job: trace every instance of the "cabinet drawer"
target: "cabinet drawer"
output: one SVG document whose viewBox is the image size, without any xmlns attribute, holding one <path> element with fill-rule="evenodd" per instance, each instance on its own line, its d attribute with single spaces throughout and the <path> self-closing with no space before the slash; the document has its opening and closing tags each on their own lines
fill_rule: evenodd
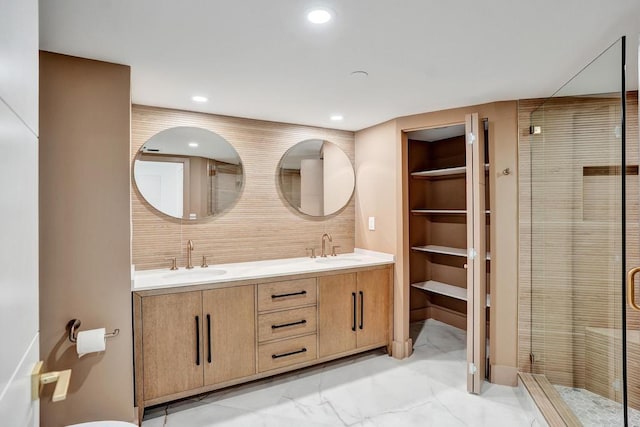
<svg viewBox="0 0 640 427">
<path fill-rule="evenodd" d="M 297 364 L 315 360 L 317 357 L 317 336 L 315 334 L 306 336 L 284 340 L 272 343 L 263 344 L 259 346 L 258 363 L 258 370 L 261 372 Z"/>
<path fill-rule="evenodd" d="M 311 304 L 315 304 L 317 299 L 316 290 L 316 278 L 309 278 L 303 279 L 261 284 L 258 285 L 258 311 L 265 311 L 296 307 Z"/>
<path fill-rule="evenodd" d="M 258 332 L 259 342 L 305 334 L 316 332 L 317 318 L 317 310 L 315 305 L 310 307 L 294 309 L 259 315 L 258 328 Z"/>
</svg>

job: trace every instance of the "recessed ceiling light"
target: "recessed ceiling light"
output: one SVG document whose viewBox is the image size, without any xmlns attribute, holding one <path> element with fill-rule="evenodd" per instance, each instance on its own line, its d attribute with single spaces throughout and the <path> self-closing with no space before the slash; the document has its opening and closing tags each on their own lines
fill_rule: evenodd
<svg viewBox="0 0 640 427">
<path fill-rule="evenodd" d="M 188 145 L 190 147 L 194 147 L 192 148 L 198 147 L 199 144 L 196 142 L 189 142 Z"/>
<path fill-rule="evenodd" d="M 195 102 L 203 103 L 208 101 L 208 98 L 207 98 L 203 96 L 199 96 L 197 95 L 192 97 L 192 100 Z"/>
<path fill-rule="evenodd" d="M 328 10 L 324 9 L 314 9 L 307 14 L 307 19 L 311 22 L 315 24 L 322 24 L 326 23 L 331 20 L 331 14 Z"/>
<path fill-rule="evenodd" d="M 341 121 L 343 120 L 343 116 L 338 114 L 334 114 L 336 115 L 333 115 L 329 118 L 333 121 Z"/>
</svg>

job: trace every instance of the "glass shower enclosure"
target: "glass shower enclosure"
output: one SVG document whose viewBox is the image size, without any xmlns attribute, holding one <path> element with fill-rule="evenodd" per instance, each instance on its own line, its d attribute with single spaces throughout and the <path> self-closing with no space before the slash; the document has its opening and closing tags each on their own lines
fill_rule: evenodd
<svg viewBox="0 0 640 427">
<path fill-rule="evenodd" d="M 529 170 L 521 171 L 521 196 L 525 199 L 523 216 L 521 255 L 529 260 L 524 277 L 530 290 L 530 371 L 544 377 L 553 387 L 555 396 L 572 422 L 587 425 L 640 425 L 640 314 L 630 307 L 626 290 L 628 270 L 640 265 L 638 214 L 638 114 L 637 73 L 632 84 L 625 74 L 627 39 L 620 38 L 550 98 L 530 106 L 530 126 L 524 142 L 529 145 Z"/>
</svg>

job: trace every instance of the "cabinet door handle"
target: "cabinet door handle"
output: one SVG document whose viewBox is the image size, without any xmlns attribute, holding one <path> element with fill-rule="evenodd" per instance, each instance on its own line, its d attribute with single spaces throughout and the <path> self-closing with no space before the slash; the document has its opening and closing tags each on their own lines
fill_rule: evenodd
<svg viewBox="0 0 640 427">
<path fill-rule="evenodd" d="M 353 312 L 353 316 L 352 331 L 356 331 L 356 321 L 357 323 L 356 314 L 357 309 L 356 306 L 356 293 L 354 292 L 352 292 Z"/>
<path fill-rule="evenodd" d="M 363 330 L 364 316 L 364 304 L 363 291 L 359 291 L 360 299 L 360 320 L 359 329 Z"/>
<path fill-rule="evenodd" d="M 200 327 L 199 316 L 195 316 L 196 330 L 196 365 L 200 366 Z"/>
<path fill-rule="evenodd" d="M 211 332 L 211 318 L 210 314 L 207 314 L 207 339 L 208 355 L 207 359 L 208 363 L 212 363 L 212 353 Z"/>
<path fill-rule="evenodd" d="M 303 319 L 299 321 L 288 323 L 276 325 L 272 325 L 271 327 L 272 329 L 276 329 L 298 325 L 302 325 L 307 323 L 307 321 Z"/>
<path fill-rule="evenodd" d="M 282 298 L 293 296 L 302 295 L 306 295 L 306 290 L 302 290 L 302 291 L 292 293 L 280 294 L 274 294 L 270 297 L 273 299 Z"/>
<path fill-rule="evenodd" d="M 302 349 L 286 353 L 278 354 L 274 354 L 272 355 L 272 359 L 276 359 L 279 358 L 293 355 L 303 353 L 304 353 L 308 350 L 306 348 L 302 348 Z"/>
</svg>

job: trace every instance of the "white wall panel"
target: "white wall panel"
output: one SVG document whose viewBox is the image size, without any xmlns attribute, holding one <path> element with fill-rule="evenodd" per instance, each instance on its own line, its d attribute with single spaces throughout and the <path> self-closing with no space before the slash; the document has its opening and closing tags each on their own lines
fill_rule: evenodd
<svg viewBox="0 0 640 427">
<path fill-rule="evenodd" d="M 4 399 L 11 379 L 19 364 L 28 350 L 39 329 L 38 320 L 38 245 L 37 140 L 35 136 L 4 103 L 0 101 L 0 236 L 2 236 L 0 247 L 0 328 L 3 334 L 3 344 L 0 353 L 0 408 L 5 407 Z M 30 401 L 25 401 L 24 406 L 30 405 Z"/>
<path fill-rule="evenodd" d="M 39 427 L 39 401 L 31 401 L 31 373 L 33 367 L 39 359 L 39 347 L 38 342 L 39 336 L 37 333 L 32 339 L 24 358 L 20 362 L 10 382 L 9 387 L 4 390 L 4 394 L 0 399 L 0 413 L 2 416 L 0 422 L 2 426 L 13 427 Z"/>
<path fill-rule="evenodd" d="M 0 0 L 0 96 L 34 132 L 38 135 L 38 45 L 38 0 Z"/>
<path fill-rule="evenodd" d="M 0 329 L 4 335 L 0 355 L 0 425 L 10 427 L 39 426 L 39 402 L 31 400 L 30 374 L 34 365 L 39 359 L 39 296 L 38 196 L 38 0 L 0 0 Z"/>
</svg>

